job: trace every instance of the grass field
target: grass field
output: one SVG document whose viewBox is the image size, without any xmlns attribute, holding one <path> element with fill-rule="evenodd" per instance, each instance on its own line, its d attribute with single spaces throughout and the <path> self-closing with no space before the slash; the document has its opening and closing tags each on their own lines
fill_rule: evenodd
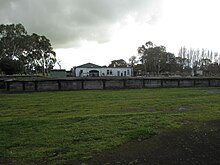
<svg viewBox="0 0 220 165">
<path fill-rule="evenodd" d="M 119 90 L 94 90 L 61 92 L 47 92 L 16 94 L 0 94 L 0 162 L 13 162 L 13 164 L 28 164 L 32 163 L 41 164 L 61 164 L 74 159 L 89 159 L 95 154 L 114 147 L 132 140 L 141 140 L 149 138 L 164 131 L 181 127 L 182 125 L 191 124 L 212 120 L 220 120 L 220 88 L 158 88 L 156 89 L 141 89 Z"/>
</svg>

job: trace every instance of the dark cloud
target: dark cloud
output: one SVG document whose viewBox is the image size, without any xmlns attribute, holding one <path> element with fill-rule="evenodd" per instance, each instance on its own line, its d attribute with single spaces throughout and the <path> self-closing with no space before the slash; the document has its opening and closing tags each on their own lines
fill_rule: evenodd
<svg viewBox="0 0 220 165">
<path fill-rule="evenodd" d="M 55 47 L 66 47 L 75 46 L 79 45 L 81 41 L 86 40 L 90 40 L 100 42 L 106 42 L 110 39 L 111 33 L 111 29 L 114 24 L 118 23 L 124 19 L 128 15 L 132 15 L 140 19 L 147 14 L 150 15 L 154 14 L 154 12 L 158 10 L 157 7 L 161 0 L 0 0 L 0 23 L 21 23 L 25 26 L 29 33 L 33 33 L 34 32 L 42 35 L 46 35 L 52 42 Z"/>
</svg>

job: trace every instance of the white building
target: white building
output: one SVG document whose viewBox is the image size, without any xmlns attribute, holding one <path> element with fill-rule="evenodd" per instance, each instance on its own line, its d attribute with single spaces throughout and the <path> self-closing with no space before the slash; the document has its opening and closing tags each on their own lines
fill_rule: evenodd
<svg viewBox="0 0 220 165">
<path fill-rule="evenodd" d="M 109 67 L 102 67 L 91 63 L 87 63 L 82 65 L 81 65 L 74 68 L 73 71 L 74 72 L 73 74 L 77 77 L 93 77 L 110 76 L 116 76 L 131 77 L 133 73 L 133 71 L 131 67 L 126 67 L 118 68 L 120 67 L 115 68 Z"/>
</svg>

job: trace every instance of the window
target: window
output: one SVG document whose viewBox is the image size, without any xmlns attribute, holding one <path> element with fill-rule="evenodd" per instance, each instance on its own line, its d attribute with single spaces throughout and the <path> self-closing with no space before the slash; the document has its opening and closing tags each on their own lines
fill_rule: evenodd
<svg viewBox="0 0 220 165">
<path fill-rule="evenodd" d="M 130 75 L 130 70 L 127 70 L 127 75 Z"/>
<path fill-rule="evenodd" d="M 124 76 L 126 76 L 126 71 L 124 71 Z"/>
<path fill-rule="evenodd" d="M 120 71 L 117 71 L 117 76 L 120 76 Z"/>
<path fill-rule="evenodd" d="M 83 72 L 83 70 L 80 70 L 79 72 L 79 76 L 82 76 Z"/>
<path fill-rule="evenodd" d="M 107 75 L 112 75 L 112 70 L 107 70 Z"/>
</svg>

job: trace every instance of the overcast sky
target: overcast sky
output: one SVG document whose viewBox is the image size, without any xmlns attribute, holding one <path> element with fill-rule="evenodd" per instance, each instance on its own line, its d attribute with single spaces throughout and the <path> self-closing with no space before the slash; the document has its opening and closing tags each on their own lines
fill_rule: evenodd
<svg viewBox="0 0 220 165">
<path fill-rule="evenodd" d="M 220 13 L 220 0 L 0 0 L 0 24 L 21 23 L 24 25 L 29 34 L 36 33 L 40 35 L 44 35 L 49 38 L 57 54 L 57 57 L 61 62 L 62 69 L 69 69 L 74 66 L 80 65 L 84 63 L 91 62 L 100 65 L 108 65 L 112 60 L 123 59 L 127 61 L 133 55 L 137 55 L 137 48 L 148 41 L 152 41 L 155 45 L 164 45 L 168 51 L 176 54 L 181 46 L 210 49 L 220 52 L 220 23 L 219 19 Z"/>
</svg>

